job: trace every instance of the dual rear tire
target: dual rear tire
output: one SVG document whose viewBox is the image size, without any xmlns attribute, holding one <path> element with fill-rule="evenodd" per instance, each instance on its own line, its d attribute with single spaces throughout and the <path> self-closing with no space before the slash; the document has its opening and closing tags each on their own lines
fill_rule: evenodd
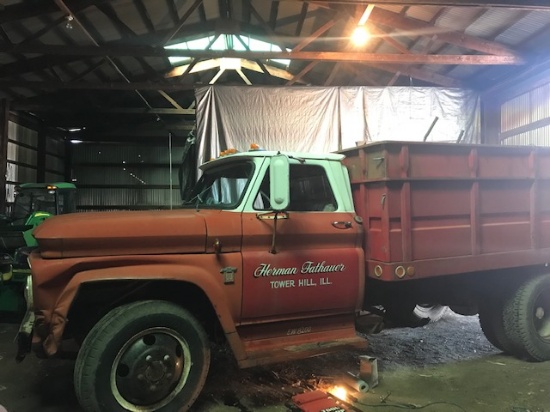
<svg viewBox="0 0 550 412">
<path fill-rule="evenodd" d="M 481 327 L 489 342 L 504 352 L 511 354 L 519 358 L 534 361 L 545 361 L 550 360 L 550 273 L 533 277 L 529 279 L 510 292 L 494 297 L 484 299 L 479 306 L 479 317 Z"/>
</svg>

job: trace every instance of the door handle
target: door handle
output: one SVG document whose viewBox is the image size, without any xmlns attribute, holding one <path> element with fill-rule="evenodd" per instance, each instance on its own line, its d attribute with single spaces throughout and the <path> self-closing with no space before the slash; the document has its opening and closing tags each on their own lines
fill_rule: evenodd
<svg viewBox="0 0 550 412">
<path fill-rule="evenodd" d="M 352 227 L 352 223 L 349 221 L 335 221 L 331 223 L 335 228 L 342 229 L 348 229 Z"/>
</svg>

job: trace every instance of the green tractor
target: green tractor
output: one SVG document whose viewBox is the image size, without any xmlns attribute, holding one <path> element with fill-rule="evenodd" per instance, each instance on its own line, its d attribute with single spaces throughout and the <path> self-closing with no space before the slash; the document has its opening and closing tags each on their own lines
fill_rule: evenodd
<svg viewBox="0 0 550 412">
<path fill-rule="evenodd" d="M 75 202 L 76 186 L 71 183 L 25 183 L 16 187 L 15 200 L 9 215 L 0 216 L 0 314 L 4 313 L 19 314 L 25 311 L 25 303 L 23 297 L 23 293 L 30 270 L 26 259 L 30 253 L 37 245 L 36 240 L 32 234 L 34 228 L 53 215 L 63 214 L 75 212 Z"/>
</svg>

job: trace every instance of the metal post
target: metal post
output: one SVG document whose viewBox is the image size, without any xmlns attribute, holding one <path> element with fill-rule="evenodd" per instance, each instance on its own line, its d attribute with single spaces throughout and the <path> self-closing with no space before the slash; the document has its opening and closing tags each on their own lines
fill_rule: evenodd
<svg viewBox="0 0 550 412">
<path fill-rule="evenodd" d="M 7 173 L 7 159 L 8 137 L 9 111 L 9 102 L 5 99 L 0 100 L 0 185 L 3 189 L 0 190 L 0 213 L 5 214 L 6 212 L 6 185 L 7 181 L 6 177 Z"/>
</svg>

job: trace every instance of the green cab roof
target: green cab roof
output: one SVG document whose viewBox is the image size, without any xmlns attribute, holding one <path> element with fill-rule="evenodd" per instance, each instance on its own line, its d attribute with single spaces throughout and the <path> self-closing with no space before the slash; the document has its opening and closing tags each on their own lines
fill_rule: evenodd
<svg viewBox="0 0 550 412">
<path fill-rule="evenodd" d="M 48 189 L 69 190 L 75 190 L 76 186 L 72 183 L 62 182 L 54 182 L 52 183 L 23 183 L 16 186 L 21 190 L 30 189 Z"/>
</svg>

